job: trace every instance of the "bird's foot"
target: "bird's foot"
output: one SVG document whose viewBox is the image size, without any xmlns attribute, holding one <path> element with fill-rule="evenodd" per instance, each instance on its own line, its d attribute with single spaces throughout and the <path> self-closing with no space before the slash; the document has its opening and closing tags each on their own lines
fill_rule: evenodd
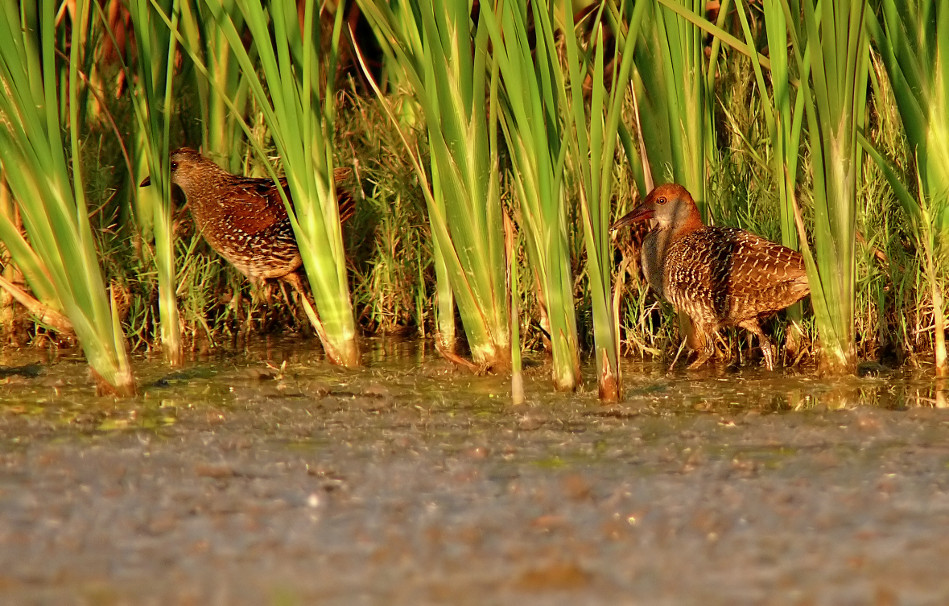
<svg viewBox="0 0 949 606">
<path fill-rule="evenodd" d="M 694 361 L 686 367 L 689 370 L 694 370 L 699 368 L 703 366 L 707 361 L 713 357 L 713 352 L 705 350 L 699 352 L 699 354 L 695 361 Z"/>
<path fill-rule="evenodd" d="M 770 342 L 767 338 L 762 336 L 760 339 L 763 356 L 765 365 L 769 371 L 774 371 L 774 357 L 773 348 Z"/>
</svg>

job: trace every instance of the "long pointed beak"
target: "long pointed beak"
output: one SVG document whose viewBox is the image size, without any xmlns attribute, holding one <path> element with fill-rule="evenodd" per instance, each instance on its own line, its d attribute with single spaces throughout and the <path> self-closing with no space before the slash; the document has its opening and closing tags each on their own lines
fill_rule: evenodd
<svg viewBox="0 0 949 606">
<path fill-rule="evenodd" d="M 621 228 L 625 227 L 632 224 L 637 223 L 651 219 L 656 212 L 651 208 L 640 206 L 629 213 L 620 218 L 611 226 L 610 231 L 614 232 Z"/>
<path fill-rule="evenodd" d="M 150 180 L 150 176 L 146 176 L 142 181 L 140 184 L 140 187 L 144 187 L 149 186 L 151 182 Z"/>
</svg>

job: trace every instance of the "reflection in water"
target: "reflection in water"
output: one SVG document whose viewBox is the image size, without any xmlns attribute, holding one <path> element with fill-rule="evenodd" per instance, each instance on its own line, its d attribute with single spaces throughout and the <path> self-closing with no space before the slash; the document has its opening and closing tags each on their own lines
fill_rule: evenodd
<svg viewBox="0 0 949 606">
<path fill-rule="evenodd" d="M 431 343 L 415 339 L 408 339 L 397 337 L 382 337 L 365 339 L 361 343 L 363 354 L 362 358 L 363 364 L 369 367 L 384 364 L 419 365 L 437 355 Z M 248 359 L 266 361 L 279 366 L 283 363 L 294 364 L 323 365 L 327 364 L 324 353 L 316 340 L 305 340 L 276 337 L 269 337 L 247 346 L 244 352 Z"/>
<path fill-rule="evenodd" d="M 949 397 L 947 397 L 947 386 L 946 379 L 941 377 L 936 379 L 934 386 L 935 394 L 934 403 L 936 408 L 945 408 L 949 407 Z"/>
<path fill-rule="evenodd" d="M 243 399 L 279 396 L 309 402 L 344 392 L 357 399 L 384 392 L 387 398 L 411 397 L 442 402 L 446 408 L 481 410 L 487 401 L 490 410 L 506 411 L 510 405 L 507 375 L 476 376 L 441 359 L 429 342 L 396 338 L 373 338 L 362 341 L 365 368 L 351 372 L 329 365 L 316 340 L 267 338 L 236 351 L 205 355 L 172 372 L 160 359 L 137 358 L 134 370 L 144 388 L 142 396 L 123 401 L 95 398 L 85 364 L 74 354 L 37 362 L 36 352 L 4 352 L 0 362 L 0 414 L 39 414 L 71 423 L 88 419 L 90 425 L 106 428 L 159 427 L 173 423 L 177 407 L 228 406 Z M 949 380 L 934 377 L 930 369 L 880 370 L 874 376 L 825 378 L 803 369 L 770 371 L 759 368 L 729 369 L 715 366 L 697 371 L 667 372 L 665 364 L 625 359 L 623 365 L 625 399 L 618 405 L 640 413 L 681 414 L 740 412 L 793 412 L 873 407 L 896 410 L 918 407 L 949 408 Z M 568 401 L 581 408 L 601 406 L 595 395 L 595 371 L 589 363 L 584 369 L 585 388 L 576 394 L 557 394 L 550 388 L 548 362 L 540 355 L 538 363 L 528 364 L 524 374 L 528 405 L 542 406 Z"/>
<path fill-rule="evenodd" d="M 918 373 L 905 373 L 893 372 L 891 376 L 868 378 L 847 377 L 839 378 L 814 380 L 808 390 L 795 389 L 788 394 L 790 401 L 796 401 L 797 405 L 791 407 L 795 410 L 821 408 L 829 410 L 844 410 L 859 407 L 873 407 L 896 410 L 919 407 L 932 407 L 943 408 L 948 406 L 945 381 L 938 379 L 934 380 Z M 776 381 L 775 388 L 781 384 Z"/>
<path fill-rule="evenodd" d="M 433 356 L 437 354 L 431 343 L 414 339 L 408 339 L 393 337 L 367 340 L 365 344 L 365 352 L 363 358 L 364 363 L 369 366 L 373 366 L 388 363 L 407 364 L 422 364 Z"/>
</svg>

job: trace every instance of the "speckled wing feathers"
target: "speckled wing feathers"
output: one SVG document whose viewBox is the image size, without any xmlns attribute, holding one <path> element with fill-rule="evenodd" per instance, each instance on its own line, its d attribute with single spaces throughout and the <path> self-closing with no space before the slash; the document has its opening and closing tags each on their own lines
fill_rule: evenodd
<svg viewBox="0 0 949 606">
<path fill-rule="evenodd" d="M 740 229 L 711 227 L 706 227 L 690 233 L 672 244 L 663 263 L 665 296 L 678 308 L 686 312 L 693 320 L 713 329 L 719 326 L 740 324 L 745 321 L 767 316 L 794 303 L 804 297 L 809 291 L 803 260 L 799 253 Z"/>
<path fill-rule="evenodd" d="M 291 229 L 285 206 L 273 181 L 240 177 L 235 177 L 231 183 L 230 193 L 226 204 L 222 204 L 222 218 L 225 222 L 239 226 L 243 232 L 253 235 L 270 229 L 276 224 L 286 222 L 287 229 Z"/>
<path fill-rule="evenodd" d="M 213 248 L 252 280 L 284 277 L 301 266 L 302 262 L 289 217 L 278 187 L 282 187 L 289 198 L 289 191 L 285 177 L 277 183 L 269 179 L 245 177 L 228 173 L 193 150 L 183 149 L 172 153 L 173 180 L 184 190 L 198 229 Z M 341 188 L 338 193 L 339 213 L 342 220 L 349 218 L 355 212 L 352 196 Z M 337 183 L 352 172 L 343 167 L 333 172 Z"/>
</svg>

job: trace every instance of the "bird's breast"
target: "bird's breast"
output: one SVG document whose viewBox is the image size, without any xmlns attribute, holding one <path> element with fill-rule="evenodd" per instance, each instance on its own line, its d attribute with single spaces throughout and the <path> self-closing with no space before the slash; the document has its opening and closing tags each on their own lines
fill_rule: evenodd
<svg viewBox="0 0 949 606">
<path fill-rule="evenodd" d="M 659 231 L 649 231 L 644 239 L 641 250 L 641 264 L 644 275 L 648 284 L 661 298 L 665 298 L 664 281 L 664 273 L 663 269 L 667 253 L 667 232 Z"/>
</svg>

